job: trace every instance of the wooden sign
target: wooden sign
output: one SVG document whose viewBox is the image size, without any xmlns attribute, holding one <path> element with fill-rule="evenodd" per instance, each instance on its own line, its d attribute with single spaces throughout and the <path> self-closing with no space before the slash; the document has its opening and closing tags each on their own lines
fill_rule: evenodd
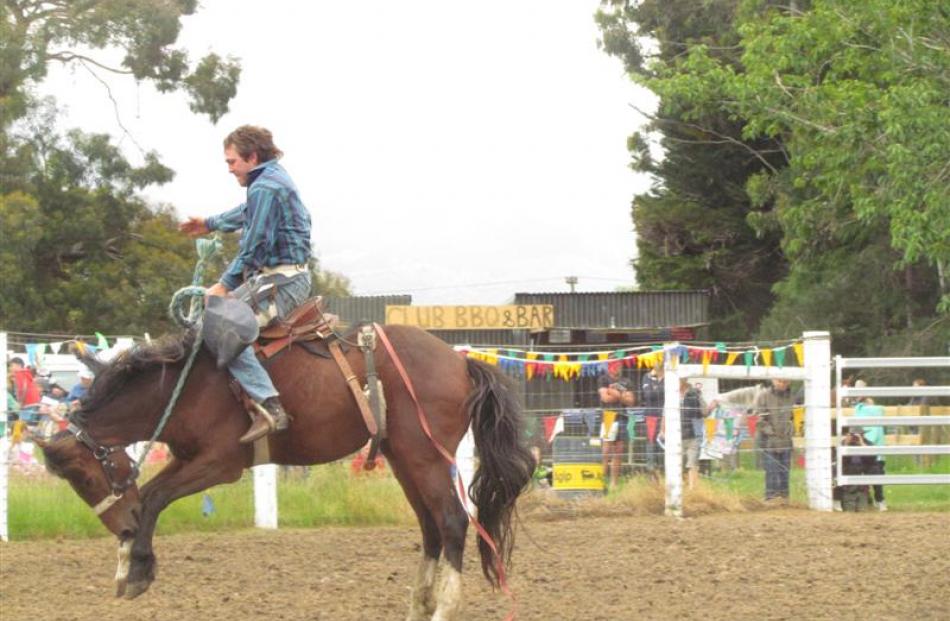
<svg viewBox="0 0 950 621">
<path fill-rule="evenodd" d="M 533 329 L 548 328 L 554 326 L 554 311 L 552 305 L 514 305 L 482 306 L 476 305 L 437 306 L 386 305 L 386 324 L 417 326 L 424 329 L 441 330 L 502 329 Z"/>
</svg>

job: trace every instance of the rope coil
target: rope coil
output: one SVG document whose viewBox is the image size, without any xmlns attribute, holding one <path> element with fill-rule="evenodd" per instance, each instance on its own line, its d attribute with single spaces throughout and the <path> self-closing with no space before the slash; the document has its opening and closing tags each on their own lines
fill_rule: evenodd
<svg viewBox="0 0 950 621">
<path fill-rule="evenodd" d="M 196 335 L 188 357 L 160 421 L 137 461 L 136 468 L 140 469 L 152 447 L 167 423 L 180 396 L 202 342 L 202 325 L 200 320 L 204 307 L 205 288 L 201 285 L 208 262 L 220 249 L 222 244 L 219 234 L 215 233 L 212 238 L 196 239 L 196 247 L 199 258 L 194 271 L 192 285 L 180 289 L 173 295 L 169 308 L 169 315 L 176 324 L 187 329 L 196 329 Z M 184 310 L 184 302 L 189 299 L 189 308 L 186 314 Z"/>
</svg>

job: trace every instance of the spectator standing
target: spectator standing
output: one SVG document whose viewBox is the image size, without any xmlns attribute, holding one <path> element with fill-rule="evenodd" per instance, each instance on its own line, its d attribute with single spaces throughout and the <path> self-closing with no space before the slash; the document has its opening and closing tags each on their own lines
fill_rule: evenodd
<svg viewBox="0 0 950 621">
<path fill-rule="evenodd" d="M 789 495 L 789 477 L 790 461 L 793 444 L 793 415 L 794 398 L 790 389 L 790 381 L 781 379 L 772 379 L 770 388 L 759 393 L 756 397 L 753 410 L 759 416 L 758 433 L 763 454 L 765 470 L 765 499 L 787 499 Z"/>
<path fill-rule="evenodd" d="M 635 404 L 635 398 L 632 381 L 622 376 L 622 368 L 619 363 L 609 364 L 607 372 L 598 379 L 598 392 L 603 412 L 613 411 L 614 415 L 611 421 L 604 415 L 604 427 L 602 435 L 603 466 L 605 479 L 609 476 L 609 484 L 611 488 L 617 485 L 620 472 L 623 452 L 628 435 L 627 428 L 627 418 L 624 408 L 631 407 Z"/>
<path fill-rule="evenodd" d="M 641 387 L 641 401 L 647 430 L 646 445 L 646 457 L 648 470 L 655 473 L 663 467 L 662 453 L 657 442 L 657 438 L 662 428 L 663 412 L 665 401 L 664 370 L 661 365 L 657 365 L 644 377 Z"/>
<path fill-rule="evenodd" d="M 16 356 L 9 361 L 9 371 L 12 380 L 14 396 L 20 407 L 19 418 L 27 423 L 34 423 L 37 416 L 38 407 L 42 396 L 40 388 L 36 383 L 32 372 L 26 366 L 23 360 Z"/>
<path fill-rule="evenodd" d="M 686 464 L 688 489 L 693 489 L 698 481 L 700 448 L 703 432 L 703 422 L 706 405 L 699 389 L 690 385 L 687 379 L 683 378 L 680 382 L 681 414 L 681 433 Z"/>
<path fill-rule="evenodd" d="M 855 405 L 855 417 L 880 417 L 885 415 L 883 407 L 874 404 L 873 398 L 866 398 Z M 863 428 L 863 438 L 869 446 L 883 446 L 885 442 L 884 426 L 868 426 Z M 885 459 L 883 455 L 878 455 L 869 460 L 864 473 L 871 475 L 885 475 Z M 873 491 L 874 501 L 879 511 L 886 511 L 887 507 L 884 495 L 883 485 L 873 485 Z"/>
</svg>

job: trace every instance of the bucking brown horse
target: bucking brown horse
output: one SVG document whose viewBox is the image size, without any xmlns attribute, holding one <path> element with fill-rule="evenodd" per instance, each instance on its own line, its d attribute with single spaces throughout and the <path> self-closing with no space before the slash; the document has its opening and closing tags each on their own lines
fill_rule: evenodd
<svg viewBox="0 0 950 621">
<path fill-rule="evenodd" d="M 136 470 L 124 447 L 153 437 L 196 338 L 191 332 L 130 349 L 106 365 L 82 355 L 97 374 L 88 396 L 69 428 L 42 444 L 49 470 L 66 479 L 120 542 L 116 593 L 132 599 L 146 591 L 157 573 L 152 539 L 158 516 L 171 502 L 221 483 L 237 481 L 253 461 L 253 447 L 238 443 L 250 420 L 230 388 L 228 373 L 217 369 L 210 353 L 199 351 L 171 415 L 157 439 L 169 446 L 173 459 L 140 489 L 136 486 Z M 422 534 L 423 554 L 410 604 L 409 619 L 453 619 L 460 607 L 462 557 L 469 518 L 455 491 L 452 467 L 435 445 L 440 444 L 452 455 L 471 424 L 479 461 L 469 492 L 479 521 L 495 545 L 479 538 L 482 569 L 488 582 L 498 586 L 513 544 L 511 519 L 516 499 L 530 480 L 534 460 L 524 444 L 518 399 L 501 374 L 492 367 L 460 356 L 439 339 L 413 327 L 391 326 L 384 329 L 415 390 L 415 401 L 388 351 L 378 347 L 375 360 L 386 403 L 387 436 L 380 446 L 418 519 Z M 267 368 L 293 421 L 287 431 L 268 436 L 270 461 L 277 464 L 304 465 L 333 462 L 365 446 L 370 435 L 341 371 L 331 359 L 316 356 L 299 346 L 292 346 L 273 358 Z M 367 380 L 363 353 L 351 347 L 345 357 L 361 382 Z M 425 433 L 419 410 L 426 418 L 433 440 Z"/>
</svg>

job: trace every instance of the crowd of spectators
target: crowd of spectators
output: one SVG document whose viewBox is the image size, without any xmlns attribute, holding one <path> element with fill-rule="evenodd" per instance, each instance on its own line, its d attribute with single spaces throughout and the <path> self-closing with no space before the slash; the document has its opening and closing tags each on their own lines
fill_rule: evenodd
<svg viewBox="0 0 950 621">
<path fill-rule="evenodd" d="M 48 437 L 67 426 L 70 414 L 78 409 L 94 377 L 91 371 L 83 366 L 78 372 L 75 384 L 68 389 L 54 379 L 48 370 L 28 366 L 20 356 L 14 356 L 7 361 L 7 411 L 6 426 L 12 430 L 14 438 L 19 438 L 25 429 L 29 429 L 31 433 L 44 437 Z"/>
</svg>

